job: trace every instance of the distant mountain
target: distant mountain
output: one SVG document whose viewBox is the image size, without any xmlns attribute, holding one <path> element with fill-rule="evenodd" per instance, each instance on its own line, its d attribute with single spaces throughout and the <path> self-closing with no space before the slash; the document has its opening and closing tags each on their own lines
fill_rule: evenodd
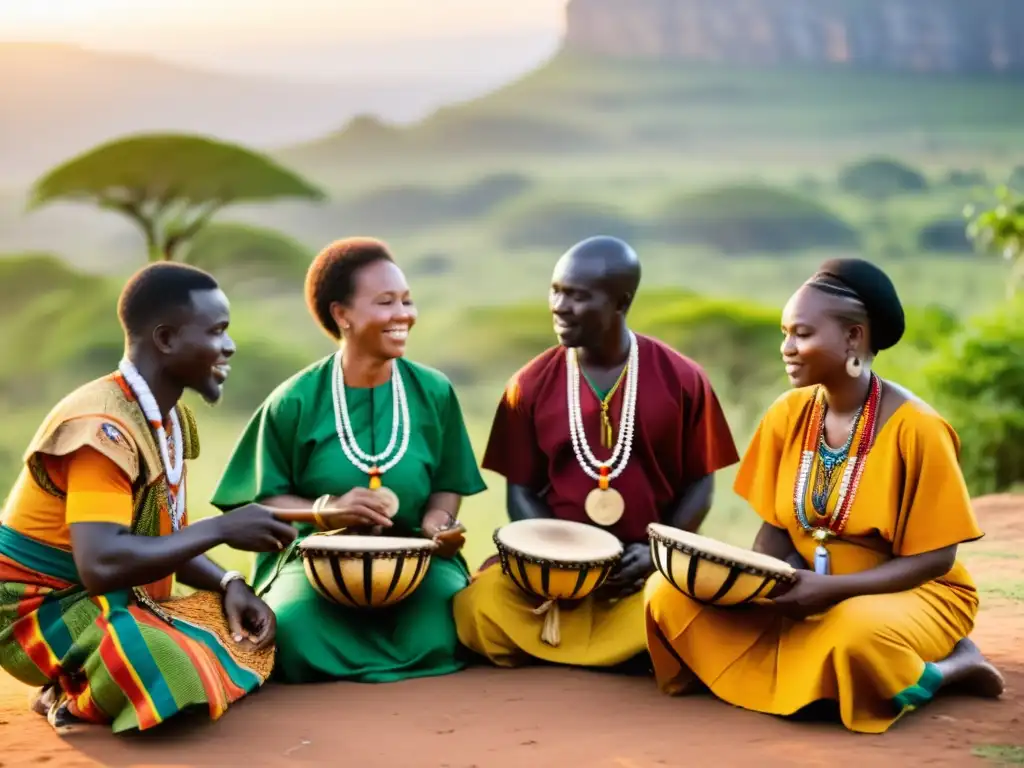
<svg viewBox="0 0 1024 768">
<path fill-rule="evenodd" d="M 158 130 L 193 131 L 264 147 L 303 141 L 330 132 L 358 113 L 371 113 L 396 121 L 417 119 L 446 101 L 477 95 L 533 65 L 525 60 L 517 66 L 515 56 L 505 55 L 498 64 L 475 72 L 467 65 L 461 73 L 453 59 L 472 60 L 480 41 L 438 41 L 438 68 L 432 67 L 430 49 L 393 52 L 406 57 L 407 65 L 384 73 L 340 45 L 330 65 L 317 70 L 314 60 L 326 65 L 330 52 L 319 50 L 305 66 L 288 68 L 289 77 L 220 72 L 191 65 L 180 65 L 147 55 L 90 50 L 69 45 L 0 42 L 0 71 L 3 83 L 0 99 L 0 187 L 18 187 L 57 163 L 96 144 L 130 132 Z M 537 57 L 512 39 L 504 42 L 507 50 L 521 49 L 526 58 Z M 337 61 L 355 60 L 345 76 Z M 375 55 L 387 56 L 388 45 L 381 44 Z M 453 48 L 466 54 L 453 57 Z"/>
</svg>

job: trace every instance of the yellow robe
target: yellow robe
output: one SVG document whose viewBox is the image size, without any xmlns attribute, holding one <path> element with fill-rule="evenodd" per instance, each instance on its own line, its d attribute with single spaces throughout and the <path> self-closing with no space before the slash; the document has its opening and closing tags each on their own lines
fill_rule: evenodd
<svg viewBox="0 0 1024 768">
<path fill-rule="evenodd" d="M 758 606 L 736 609 L 705 607 L 681 594 L 660 573 L 651 578 L 645 591 L 647 636 L 658 685 L 668 695 L 691 691 L 698 679 L 723 701 L 754 711 L 787 716 L 818 700 L 837 700 L 843 725 L 856 732 L 884 733 L 901 715 L 929 701 L 942 680 L 933 663 L 945 658 L 973 628 L 979 602 L 974 583 L 959 560 L 946 575 L 908 592 L 852 597 L 820 615 L 797 622 Z M 880 430 L 868 456 L 843 538 L 828 543 L 833 574 L 866 571 L 896 556 L 913 556 L 982 537 L 958 463 L 959 439 L 950 425 L 921 402 L 909 401 L 901 405 Z M 787 531 L 804 560 L 813 562 L 815 543 L 796 520 L 793 498 L 804 434 L 813 402 L 813 388 L 801 388 L 782 395 L 765 415 L 742 461 L 734 487 L 767 523 Z M 814 524 L 814 510 L 808 499 L 806 511 Z"/>
<path fill-rule="evenodd" d="M 559 645 L 549 645 L 540 639 L 545 617 L 534 612 L 543 602 L 526 596 L 502 570 L 499 563 L 479 570 L 469 586 L 455 595 L 454 612 L 459 640 L 465 646 L 497 666 L 516 667 L 537 660 L 549 663 L 586 667 L 613 667 L 626 662 L 645 652 L 647 646 L 644 626 L 644 597 L 642 591 L 614 602 L 590 596 L 573 605 L 559 604 Z"/>
</svg>

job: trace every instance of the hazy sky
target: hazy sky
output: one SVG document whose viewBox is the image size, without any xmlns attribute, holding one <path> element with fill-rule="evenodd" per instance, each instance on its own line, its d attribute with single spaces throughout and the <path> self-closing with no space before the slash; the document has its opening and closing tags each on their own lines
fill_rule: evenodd
<svg viewBox="0 0 1024 768">
<path fill-rule="evenodd" d="M 137 43 L 148 41 L 160 49 L 172 44 L 186 48 L 219 40 L 236 46 L 257 43 L 284 45 L 297 41 L 312 42 L 345 39 L 399 39 L 471 34 L 486 35 L 532 29 L 549 30 L 561 26 L 566 0 L 0 0 L 0 39 L 60 40 L 102 46 L 123 47 L 128 34 Z"/>
</svg>

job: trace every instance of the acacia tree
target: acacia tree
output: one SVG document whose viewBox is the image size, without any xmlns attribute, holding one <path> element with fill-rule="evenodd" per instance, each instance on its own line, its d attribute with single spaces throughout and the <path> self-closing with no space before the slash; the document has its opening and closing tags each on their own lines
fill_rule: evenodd
<svg viewBox="0 0 1024 768">
<path fill-rule="evenodd" d="M 1024 197 L 1007 187 L 1001 187 L 997 192 L 998 203 L 993 207 L 979 212 L 970 207 L 966 208 L 966 214 L 970 221 L 967 228 L 968 237 L 972 239 L 977 247 L 985 251 L 998 253 L 1011 264 L 1011 268 L 1007 286 L 1009 296 L 1014 296 L 1018 285 L 1024 278 Z"/>
<path fill-rule="evenodd" d="M 319 188 L 265 156 L 244 147 L 201 136 L 176 134 L 149 134 L 129 137 L 98 146 L 56 167 L 36 182 L 30 194 L 30 210 L 58 201 L 85 202 L 126 215 L 141 229 L 146 242 L 150 261 L 174 260 L 219 210 L 231 204 L 293 198 L 322 201 L 326 196 Z"/>
</svg>

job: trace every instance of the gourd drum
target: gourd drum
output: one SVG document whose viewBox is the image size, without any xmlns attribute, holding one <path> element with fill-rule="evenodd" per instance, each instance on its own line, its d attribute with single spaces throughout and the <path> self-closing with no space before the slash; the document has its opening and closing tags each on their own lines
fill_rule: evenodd
<svg viewBox="0 0 1024 768">
<path fill-rule="evenodd" d="M 300 542 L 299 546 L 307 578 L 312 587 L 324 598 L 339 605 L 355 608 L 378 608 L 393 605 L 405 599 L 418 588 L 426 574 L 436 543 L 428 539 L 317 533 Z"/>
<path fill-rule="evenodd" d="M 554 519 L 527 519 L 510 523 L 496 530 L 493 537 L 504 574 L 526 595 L 544 602 L 534 613 L 546 615 L 541 639 L 551 645 L 558 645 L 560 641 L 558 630 L 558 600 L 582 600 L 605 582 L 624 552 L 621 542 L 611 533 L 587 524 Z"/>
<path fill-rule="evenodd" d="M 776 558 L 658 523 L 650 523 L 648 529 L 652 559 L 657 570 L 681 593 L 702 604 L 723 607 L 738 606 L 765 599 L 779 583 L 793 583 L 795 570 L 790 564 Z"/>
</svg>

